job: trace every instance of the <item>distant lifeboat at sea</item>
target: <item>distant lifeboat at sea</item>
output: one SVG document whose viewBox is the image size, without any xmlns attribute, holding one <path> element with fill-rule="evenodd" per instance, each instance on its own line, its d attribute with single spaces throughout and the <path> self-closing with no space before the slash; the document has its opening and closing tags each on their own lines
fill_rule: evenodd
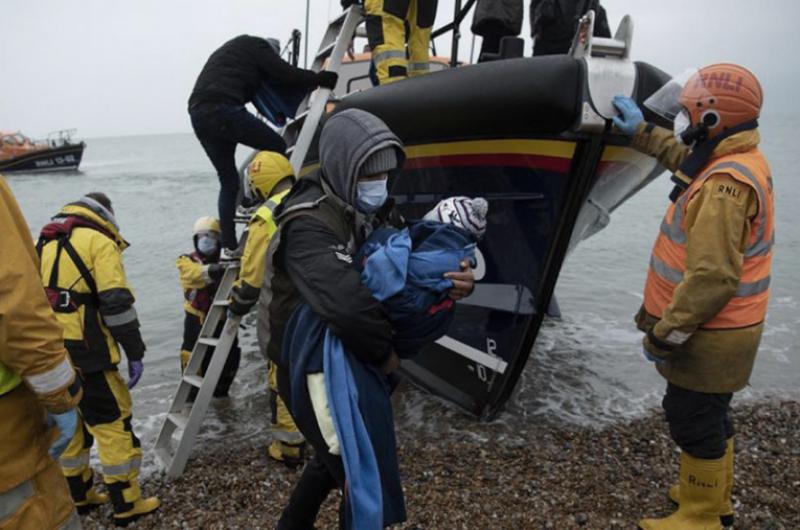
<svg viewBox="0 0 800 530">
<path fill-rule="evenodd" d="M 0 173 L 19 172 L 32 172 L 77 170 L 81 161 L 85 146 L 85 142 L 75 142 L 71 139 L 75 129 L 57 131 L 49 134 L 46 140 L 33 140 L 19 132 L 6 132 L 0 131 Z"/>
</svg>

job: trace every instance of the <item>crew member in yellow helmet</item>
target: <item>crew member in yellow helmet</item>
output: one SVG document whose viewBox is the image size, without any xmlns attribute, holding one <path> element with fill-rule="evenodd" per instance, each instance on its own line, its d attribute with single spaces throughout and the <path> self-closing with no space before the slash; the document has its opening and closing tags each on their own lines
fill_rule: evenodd
<svg viewBox="0 0 800 530">
<path fill-rule="evenodd" d="M 41 258 L 41 275 L 49 301 L 63 330 L 64 342 L 72 361 L 80 371 L 84 394 L 79 406 L 81 419 L 74 436 L 59 461 L 76 505 L 82 511 L 106 501 L 107 497 L 96 492 L 92 486 L 93 472 L 89 464 L 90 450 L 96 440 L 105 484 L 113 506 L 115 524 L 125 525 L 161 506 L 158 497 L 143 498 L 137 481 L 143 453 L 132 426 L 132 402 L 129 390 L 137 384 L 143 374 L 145 346 L 142 338 L 132 290 L 127 281 L 121 254 L 129 245 L 122 237 L 110 199 L 104 194 L 95 191 L 63 207 L 41 231 L 38 246 Z M 124 348 L 129 373 L 127 384 L 118 370 Z"/>
<path fill-rule="evenodd" d="M 180 255 L 176 262 L 182 287 L 184 292 L 184 308 L 185 312 L 183 338 L 181 349 L 181 369 L 185 369 L 218 289 L 225 269 L 219 262 L 221 246 L 221 234 L 220 223 L 216 217 L 204 216 L 195 221 L 193 229 L 194 252 Z M 233 343 L 225 365 L 213 393 L 213 397 L 226 397 L 237 372 L 240 361 L 240 350 L 237 337 Z M 212 357 L 214 348 L 207 348 L 202 364 L 202 374 L 207 369 Z M 224 317 L 219 323 L 215 335 L 218 336 L 225 323 Z M 190 400 L 196 395 L 198 389 L 192 388 Z"/>
<path fill-rule="evenodd" d="M 30 232 L 17 203 L 4 180 L 0 177 L 0 245 L 3 257 L 0 261 L 0 471 L 0 528 L 29 529 L 81 528 L 67 485 L 56 460 L 66 447 L 75 431 L 78 421 L 76 407 L 82 395 L 81 386 L 63 344 L 62 331 L 44 294 L 38 272 L 39 263 L 30 238 Z"/>
<path fill-rule="evenodd" d="M 267 248 L 276 228 L 273 213 L 275 209 L 288 194 L 294 181 L 294 172 L 288 160 L 280 154 L 269 151 L 261 151 L 254 158 L 247 170 L 247 179 L 251 196 L 258 201 L 263 201 L 263 205 L 258 208 L 250 220 L 246 242 L 241 261 L 240 275 L 235 283 L 230 301 L 229 309 L 232 314 L 244 316 L 258 300 L 261 287 L 264 280 Z M 299 465 L 304 461 L 305 445 L 304 438 L 297 428 L 287 408 L 277 393 L 277 364 L 268 361 L 273 434 L 275 439 L 268 449 L 269 457 L 293 467 Z"/>
</svg>

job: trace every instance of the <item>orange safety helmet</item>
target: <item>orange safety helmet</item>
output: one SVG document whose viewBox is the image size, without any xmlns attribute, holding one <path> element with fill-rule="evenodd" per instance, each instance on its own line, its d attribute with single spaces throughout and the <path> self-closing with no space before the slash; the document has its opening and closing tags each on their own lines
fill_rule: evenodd
<svg viewBox="0 0 800 530">
<path fill-rule="evenodd" d="M 718 63 L 701 68 L 689 78 L 680 95 L 679 102 L 688 114 L 693 127 L 703 123 L 707 127 L 709 140 L 738 125 L 755 120 L 759 117 L 763 101 L 763 93 L 760 83 L 753 73 L 741 66 L 729 63 Z"/>
</svg>

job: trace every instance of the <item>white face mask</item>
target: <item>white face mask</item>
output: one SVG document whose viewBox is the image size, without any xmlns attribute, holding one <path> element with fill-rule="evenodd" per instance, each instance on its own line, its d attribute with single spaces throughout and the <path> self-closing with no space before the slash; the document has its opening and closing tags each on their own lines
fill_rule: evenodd
<svg viewBox="0 0 800 530">
<path fill-rule="evenodd" d="M 218 248 L 218 244 L 217 239 L 212 237 L 206 236 L 201 236 L 198 240 L 197 245 L 198 251 L 206 256 L 210 256 L 216 253 Z"/>
<path fill-rule="evenodd" d="M 681 112 L 675 117 L 674 121 L 673 132 L 675 137 L 679 142 L 683 143 L 683 139 L 681 135 L 691 126 L 691 122 L 686 110 L 681 110 Z"/>
<path fill-rule="evenodd" d="M 388 196 L 387 183 L 386 178 L 381 180 L 363 181 L 357 182 L 357 196 L 356 200 L 358 208 L 365 213 L 372 213 L 378 210 L 385 202 Z"/>
</svg>

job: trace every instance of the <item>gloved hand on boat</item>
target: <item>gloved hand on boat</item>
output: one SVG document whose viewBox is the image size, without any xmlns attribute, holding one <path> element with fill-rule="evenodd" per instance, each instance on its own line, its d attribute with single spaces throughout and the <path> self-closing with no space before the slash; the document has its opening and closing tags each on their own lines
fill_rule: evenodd
<svg viewBox="0 0 800 530">
<path fill-rule="evenodd" d="M 647 360 L 659 364 L 665 363 L 670 357 L 675 347 L 672 345 L 656 337 L 652 329 L 651 329 L 643 339 L 643 354 Z"/>
<path fill-rule="evenodd" d="M 613 118 L 614 125 L 624 134 L 630 136 L 634 135 L 639 124 L 645 120 L 642 112 L 634 100 L 630 97 L 618 95 L 613 98 L 613 103 L 621 115 Z"/>
</svg>

